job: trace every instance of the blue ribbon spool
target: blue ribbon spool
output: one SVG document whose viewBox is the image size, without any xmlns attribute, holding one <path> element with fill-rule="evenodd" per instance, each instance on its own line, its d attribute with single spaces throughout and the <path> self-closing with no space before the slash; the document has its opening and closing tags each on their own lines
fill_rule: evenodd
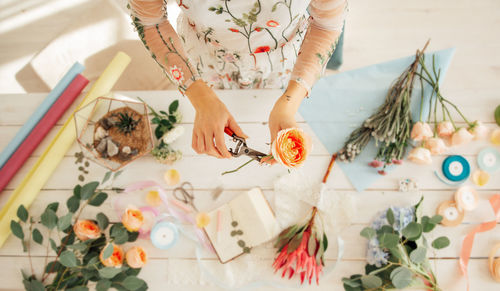
<svg viewBox="0 0 500 291">
<path fill-rule="evenodd" d="M 477 161 L 480 168 L 485 171 L 490 172 L 494 172 L 500 169 L 500 152 L 494 148 L 493 147 L 489 147 L 484 149 L 479 153 Z"/>
<path fill-rule="evenodd" d="M 176 225 L 171 222 L 162 221 L 164 222 L 158 222 L 153 228 L 150 235 L 151 241 L 154 246 L 159 249 L 166 250 L 170 248 L 175 245 L 178 239 L 178 230 Z"/>
<path fill-rule="evenodd" d="M 444 176 L 449 180 L 454 182 L 458 182 L 466 180 L 470 175 L 470 165 L 468 161 L 463 157 L 459 155 L 454 155 L 452 156 L 448 156 L 444 161 L 442 165 L 442 171 Z"/>
</svg>

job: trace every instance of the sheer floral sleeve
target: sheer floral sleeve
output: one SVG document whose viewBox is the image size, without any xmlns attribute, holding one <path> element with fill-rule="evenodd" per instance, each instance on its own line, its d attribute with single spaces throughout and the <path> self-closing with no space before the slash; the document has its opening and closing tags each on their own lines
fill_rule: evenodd
<svg viewBox="0 0 500 291">
<path fill-rule="evenodd" d="M 347 9 L 347 0 L 311 0 L 309 7 L 310 18 L 307 32 L 300 49 L 299 54 L 292 73 L 291 79 L 302 85 L 307 91 L 309 96 L 311 88 L 315 82 L 323 73 L 327 63 L 335 49 L 337 41 L 342 31 L 345 16 Z"/>
<path fill-rule="evenodd" d="M 177 85 L 180 91 L 184 93 L 191 83 L 199 78 L 196 71 L 190 63 L 184 51 L 181 41 L 173 28 L 167 18 L 166 4 L 166 0 L 129 0 L 128 6 L 131 11 L 132 20 L 142 41 L 153 57 L 162 68 L 170 80 Z"/>
</svg>

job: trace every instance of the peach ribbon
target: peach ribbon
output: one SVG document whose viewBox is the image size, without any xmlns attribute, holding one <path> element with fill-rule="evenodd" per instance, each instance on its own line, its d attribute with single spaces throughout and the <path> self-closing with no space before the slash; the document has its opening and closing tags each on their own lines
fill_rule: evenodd
<svg viewBox="0 0 500 291">
<path fill-rule="evenodd" d="M 476 233 L 486 232 L 494 228 L 500 220 L 500 194 L 494 194 L 489 200 L 491 206 L 494 212 L 495 216 L 495 220 L 489 221 L 482 223 L 471 231 L 469 234 L 467 234 L 463 241 L 462 248 L 460 254 L 460 268 L 467 281 L 467 290 L 469 290 L 470 285 L 467 268 Z"/>
<path fill-rule="evenodd" d="M 494 280 L 495 280 L 500 283 L 500 258 L 495 258 L 497 252 L 500 248 L 500 243 L 497 243 L 491 251 L 489 255 L 488 261 L 488 265 L 490 273 Z"/>
</svg>

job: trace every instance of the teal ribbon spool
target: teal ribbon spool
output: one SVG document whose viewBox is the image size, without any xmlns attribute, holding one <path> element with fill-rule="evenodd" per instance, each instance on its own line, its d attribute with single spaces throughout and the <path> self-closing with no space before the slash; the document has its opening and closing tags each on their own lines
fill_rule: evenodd
<svg viewBox="0 0 500 291">
<path fill-rule="evenodd" d="M 500 169 L 500 152 L 494 148 L 493 147 L 489 147 L 484 149 L 478 154 L 477 162 L 479 167 L 483 170 L 487 172 L 494 172 Z"/>
<path fill-rule="evenodd" d="M 468 161 L 463 157 L 459 155 L 453 155 L 447 157 L 444 161 L 442 165 L 442 171 L 444 176 L 449 180 L 454 182 L 458 182 L 466 180 L 470 175 L 470 165 Z"/>
<path fill-rule="evenodd" d="M 159 249 L 166 250 L 170 248 L 175 245 L 178 239 L 178 231 L 177 227 L 174 223 L 170 222 L 162 221 L 164 222 L 158 222 L 153 228 L 150 235 L 151 241 L 154 246 Z"/>
</svg>

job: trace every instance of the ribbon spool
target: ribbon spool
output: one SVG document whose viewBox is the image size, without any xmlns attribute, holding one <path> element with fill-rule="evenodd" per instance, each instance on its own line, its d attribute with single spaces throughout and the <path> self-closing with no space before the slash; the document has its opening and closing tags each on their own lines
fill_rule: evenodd
<svg viewBox="0 0 500 291">
<path fill-rule="evenodd" d="M 460 224 L 463 220 L 464 218 L 464 211 L 458 207 L 455 201 L 445 201 L 443 202 L 438 206 L 437 213 L 443 217 L 441 224 L 445 226 L 456 226 Z"/>
<path fill-rule="evenodd" d="M 459 155 L 454 155 L 446 158 L 442 165 L 442 171 L 445 177 L 449 180 L 454 182 L 458 182 L 463 181 L 469 177 L 470 173 L 470 165 L 467 160 L 463 157 Z"/>
<path fill-rule="evenodd" d="M 476 191 L 476 190 L 471 187 L 467 186 L 463 186 L 458 189 L 455 193 L 455 201 L 458 206 L 462 209 L 466 211 L 470 211 L 475 209 L 477 207 L 478 203 L 478 195 Z"/>
<path fill-rule="evenodd" d="M 489 255 L 488 261 L 488 265 L 489 271 L 494 280 L 495 280 L 500 283 L 500 258 L 495 258 L 495 256 L 497 252 L 500 248 L 500 243 L 499 243 L 494 246 Z"/>
<path fill-rule="evenodd" d="M 157 223 L 153 228 L 150 235 L 151 241 L 154 246 L 159 249 L 166 250 L 170 248 L 175 245 L 178 239 L 178 230 L 176 225 L 171 222 L 163 221 Z"/>
<path fill-rule="evenodd" d="M 477 161 L 479 168 L 487 172 L 494 172 L 500 169 L 500 152 L 491 146 L 480 151 L 479 155 L 478 153 Z"/>
</svg>

